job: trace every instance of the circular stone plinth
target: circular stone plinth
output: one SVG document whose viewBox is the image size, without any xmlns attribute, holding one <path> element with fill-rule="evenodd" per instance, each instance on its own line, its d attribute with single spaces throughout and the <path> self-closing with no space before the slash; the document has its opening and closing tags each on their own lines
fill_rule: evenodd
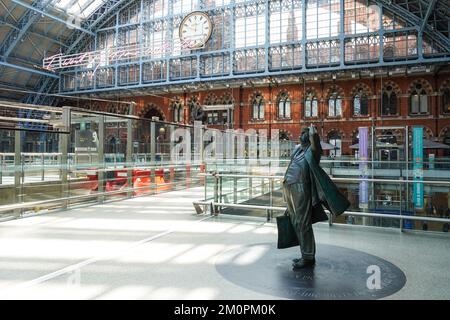
<svg viewBox="0 0 450 320">
<path fill-rule="evenodd" d="M 379 299 L 393 294 L 401 289 L 406 282 L 405 274 L 397 267 L 391 263 L 378 257 L 360 251 L 332 245 L 317 244 L 316 263 L 315 267 L 292 271 L 292 259 L 299 257 L 299 247 L 279 250 L 274 243 L 263 243 L 235 248 L 225 252 L 216 261 L 216 268 L 223 277 L 237 285 L 262 293 L 289 299 Z"/>
</svg>

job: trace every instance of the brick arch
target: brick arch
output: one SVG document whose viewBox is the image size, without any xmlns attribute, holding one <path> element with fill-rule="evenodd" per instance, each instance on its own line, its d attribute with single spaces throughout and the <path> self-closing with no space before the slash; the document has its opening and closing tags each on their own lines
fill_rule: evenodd
<svg viewBox="0 0 450 320">
<path fill-rule="evenodd" d="M 284 129 L 280 129 L 279 132 L 279 136 L 281 136 L 281 133 L 285 133 L 287 137 L 288 137 L 290 141 L 293 139 L 293 135 L 291 131 Z"/>
<path fill-rule="evenodd" d="M 448 125 L 441 129 L 441 130 L 439 134 L 439 141 L 441 141 L 442 142 L 447 135 L 447 133 L 448 133 L 450 137 L 450 125 Z"/>
<path fill-rule="evenodd" d="M 354 86 L 353 87 L 350 94 L 352 99 L 357 93 L 358 93 L 361 88 L 365 94 L 366 93 L 367 96 L 372 96 L 372 91 L 370 87 L 366 84 L 362 82 L 361 82 L 359 83 L 358 83 Z"/>
<path fill-rule="evenodd" d="M 445 80 L 441 85 L 439 89 L 439 90 L 441 93 L 445 91 L 445 89 L 446 89 L 450 90 L 450 78 L 449 78 Z"/>
<path fill-rule="evenodd" d="M 325 98 L 329 98 L 330 96 L 333 92 L 337 92 L 340 97 L 342 98 L 346 97 L 345 96 L 343 88 L 335 84 L 334 84 L 330 86 L 329 86 L 326 91 L 324 97 Z"/>
<path fill-rule="evenodd" d="M 249 101 L 251 106 L 256 97 L 261 96 L 262 98 L 263 103 L 267 102 L 266 101 L 266 100 L 262 92 L 257 90 L 258 91 L 254 91 L 250 97 Z"/>
<path fill-rule="evenodd" d="M 432 129 L 428 128 L 430 127 L 424 126 L 424 132 L 425 136 L 429 139 L 429 138 L 433 138 L 434 137 L 434 133 L 433 133 Z"/>
<path fill-rule="evenodd" d="M 400 129 L 384 129 L 380 131 L 382 132 L 380 133 L 385 134 L 388 132 L 391 132 L 393 137 L 394 136 L 397 140 L 397 142 L 399 142 L 403 140 L 405 134 L 404 130 Z"/>
<path fill-rule="evenodd" d="M 222 104 L 234 104 L 234 98 L 231 92 L 226 92 L 221 96 L 220 100 Z"/>
<path fill-rule="evenodd" d="M 142 118 L 144 118 L 147 113 L 152 109 L 157 111 L 161 114 L 162 118 L 161 120 L 166 121 L 166 117 L 164 112 L 161 107 L 158 106 L 153 103 L 148 103 L 145 107 L 141 109 L 138 116 Z"/>
<path fill-rule="evenodd" d="M 346 138 L 346 135 L 344 131 L 340 129 L 336 128 L 334 128 L 327 130 L 327 131 L 325 135 L 326 136 L 321 138 L 323 139 L 324 138 L 326 137 L 327 141 L 328 141 L 328 136 L 329 138 L 330 133 L 335 132 L 339 133 L 340 136 L 342 141 Z"/>
<path fill-rule="evenodd" d="M 215 93 L 211 92 L 207 94 L 203 101 L 203 104 L 206 105 L 214 105 L 218 104 L 219 100 Z"/>
<path fill-rule="evenodd" d="M 192 107 L 194 105 L 200 105 L 200 100 L 198 95 L 192 95 L 192 97 L 191 95 L 187 101 L 187 105 L 190 107 Z"/>
<path fill-rule="evenodd" d="M 410 96 L 412 92 L 417 84 L 421 84 L 422 86 L 425 90 L 428 95 L 430 95 L 433 93 L 433 89 L 430 83 L 426 80 L 422 78 L 420 78 L 411 82 L 411 83 L 408 89 L 408 93 Z"/>
<path fill-rule="evenodd" d="M 399 85 L 395 82 L 391 80 L 389 80 L 385 83 L 384 83 L 382 88 L 380 92 L 379 91 L 380 95 L 382 91 L 389 86 L 391 86 L 392 87 L 395 94 L 396 94 L 398 98 L 402 91 Z"/>
<path fill-rule="evenodd" d="M 314 96 L 319 100 L 322 98 L 320 97 L 318 92 L 315 87 L 307 87 L 304 92 L 303 101 L 307 97 L 309 93 L 313 93 L 313 97 Z M 302 93 L 303 95 L 303 92 Z"/>
<path fill-rule="evenodd" d="M 434 136 L 433 130 L 426 126 L 423 126 L 423 138 L 428 139 L 432 139 Z M 412 141 L 412 130 L 408 132 L 409 140 L 410 141 Z"/>
<path fill-rule="evenodd" d="M 284 89 L 280 90 L 276 96 L 276 101 L 278 102 L 282 96 L 282 95 L 286 94 L 289 99 L 292 99 L 291 95 L 287 89 Z"/>
</svg>

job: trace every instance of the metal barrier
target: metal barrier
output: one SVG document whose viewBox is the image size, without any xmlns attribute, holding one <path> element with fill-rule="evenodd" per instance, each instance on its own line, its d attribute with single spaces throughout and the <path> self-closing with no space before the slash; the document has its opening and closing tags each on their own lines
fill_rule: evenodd
<svg viewBox="0 0 450 320">
<path fill-rule="evenodd" d="M 119 194 L 126 194 L 128 198 L 149 195 L 155 193 L 165 192 L 185 187 L 200 186 L 203 184 L 203 178 L 189 173 L 194 172 L 201 170 L 201 165 L 189 166 L 175 165 L 164 169 L 164 173 L 169 173 L 169 177 L 174 173 L 177 168 L 179 172 L 186 172 L 188 173 L 185 177 L 184 185 L 181 181 L 173 181 L 173 175 L 168 182 L 159 183 L 156 178 L 151 184 L 139 187 L 126 187 L 118 190 L 104 191 L 97 191 L 93 193 L 82 195 L 75 195 L 44 200 L 24 202 L 0 206 L 0 213 L 4 212 L 21 210 L 20 211 L 22 215 L 24 209 L 54 204 L 58 208 L 67 208 L 70 204 L 71 201 L 77 201 L 87 199 L 95 199 L 98 204 L 104 202 L 104 197 Z M 153 172 L 161 167 L 146 167 Z M 125 168 L 124 170 L 142 169 L 142 167 L 134 167 L 132 168 Z M 101 171 L 108 171 L 108 169 L 101 169 L 96 171 L 97 175 Z M 97 182 L 107 181 L 107 179 L 99 180 Z M 154 174 L 152 174 L 147 177 L 154 176 Z M 136 193 L 140 191 L 144 193 Z"/>
<path fill-rule="evenodd" d="M 205 201 L 197 201 L 193 203 L 197 213 L 205 213 L 209 207 L 210 214 L 217 215 L 222 212 L 222 208 L 237 208 L 245 210 L 255 209 L 266 212 L 267 221 L 271 221 L 273 217 L 273 212 L 284 212 L 286 207 L 273 206 L 273 196 L 275 181 L 280 181 L 285 177 L 278 175 L 273 176 L 267 175 L 224 174 L 214 173 L 210 174 L 200 174 L 203 176 L 212 178 L 213 182 L 213 195 L 208 198 L 205 191 Z M 343 213 L 344 216 L 379 218 L 395 219 L 400 221 L 400 230 L 403 230 L 403 220 L 418 221 L 425 221 L 450 224 L 450 219 L 429 216 L 409 215 L 404 214 L 402 210 L 404 202 L 410 200 L 400 198 L 400 209 L 398 214 L 392 214 L 349 210 Z M 241 193 L 262 185 L 263 183 L 253 186 L 253 180 L 265 180 L 269 180 L 268 195 L 269 193 L 269 205 L 262 205 L 237 203 L 237 193 Z M 386 179 L 364 178 L 348 178 L 330 177 L 334 182 L 358 183 L 362 181 L 377 183 L 393 183 L 401 186 L 416 183 L 420 183 L 429 185 L 442 186 L 450 189 L 450 185 L 448 181 L 431 181 L 427 180 L 423 181 Z M 228 193 L 223 193 L 223 179 L 230 178 L 233 180 L 233 191 Z M 249 185 L 242 189 L 236 187 L 238 179 L 248 179 Z M 329 224 L 332 225 L 334 221 L 334 217 L 327 209 L 326 211 L 329 217 Z M 234 203 L 226 203 L 223 199 L 230 196 L 231 194 Z M 402 195 L 402 187 L 399 194 Z M 253 196 L 249 194 L 249 199 Z M 201 206 L 204 207 L 202 211 Z"/>
</svg>

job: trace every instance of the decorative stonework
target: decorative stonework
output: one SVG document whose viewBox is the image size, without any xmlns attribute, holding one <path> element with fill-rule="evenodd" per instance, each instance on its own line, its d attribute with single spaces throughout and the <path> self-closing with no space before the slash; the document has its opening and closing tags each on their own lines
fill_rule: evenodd
<svg viewBox="0 0 450 320">
<path fill-rule="evenodd" d="M 397 97 L 402 93 L 401 89 L 397 83 L 391 80 L 389 80 L 383 84 L 382 90 L 384 90 L 388 88 L 388 87 L 392 87 L 393 92 L 397 95 Z M 381 91 L 378 93 L 381 94 Z"/>
<path fill-rule="evenodd" d="M 206 105 L 215 105 L 219 104 L 219 100 L 217 96 L 214 93 L 210 92 L 205 98 L 203 104 Z"/>
<path fill-rule="evenodd" d="M 371 88 L 366 84 L 361 82 L 359 83 L 357 83 L 352 89 L 350 93 L 350 99 L 353 99 L 354 96 L 362 90 L 364 94 L 365 94 L 369 97 L 372 96 L 372 92 Z"/>
<path fill-rule="evenodd" d="M 163 118 L 159 120 L 166 121 L 166 117 L 162 108 L 158 106 L 153 103 L 149 103 L 140 111 L 138 116 L 142 118 L 144 118 L 147 113 L 151 110 L 156 110 L 162 117 Z"/>
<path fill-rule="evenodd" d="M 427 95 L 432 95 L 433 93 L 433 89 L 430 83 L 426 80 L 422 78 L 420 78 L 415 80 L 410 84 L 410 85 L 408 89 L 408 95 L 411 95 L 414 90 L 415 92 L 417 85 L 419 85 L 426 91 Z"/>
<path fill-rule="evenodd" d="M 337 96 L 344 98 L 345 94 L 344 95 L 344 90 L 339 86 L 335 84 L 329 86 L 325 93 L 325 97 L 328 99 L 333 93 L 337 93 Z"/>
</svg>

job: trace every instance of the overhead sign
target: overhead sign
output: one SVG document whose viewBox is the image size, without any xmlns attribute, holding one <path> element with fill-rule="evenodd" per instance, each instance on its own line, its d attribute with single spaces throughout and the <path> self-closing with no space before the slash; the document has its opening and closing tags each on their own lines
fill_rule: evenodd
<svg viewBox="0 0 450 320">
<path fill-rule="evenodd" d="M 169 55 L 174 45 L 170 42 L 162 42 L 160 45 L 152 47 L 147 47 L 139 44 L 121 47 L 113 47 L 95 51 L 67 55 L 57 54 L 43 59 L 43 68 L 52 71 L 60 69 L 79 67 L 90 69 L 97 69 L 101 67 L 111 65 L 132 59 L 148 58 Z M 180 41 L 180 46 L 181 50 L 192 50 L 197 49 L 194 42 L 188 40 Z"/>
</svg>

